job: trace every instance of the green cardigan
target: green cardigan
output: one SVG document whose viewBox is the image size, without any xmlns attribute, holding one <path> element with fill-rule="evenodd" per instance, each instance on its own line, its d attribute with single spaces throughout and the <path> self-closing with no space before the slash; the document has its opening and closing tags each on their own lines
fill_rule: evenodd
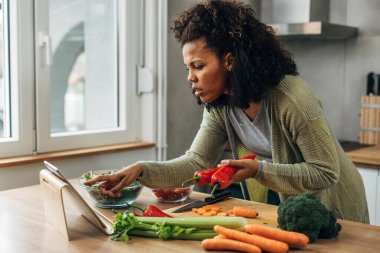
<svg viewBox="0 0 380 253">
<path fill-rule="evenodd" d="M 246 180 L 249 195 L 251 200 L 257 200 L 257 193 L 265 193 L 263 186 L 279 193 L 281 202 L 286 200 L 288 196 L 295 195 L 305 192 L 313 192 L 327 208 L 335 212 L 339 218 L 366 223 L 369 223 L 367 204 L 363 182 L 357 169 L 345 153 L 328 125 L 319 101 L 314 95 L 310 87 L 300 78 L 296 76 L 287 76 L 269 93 L 271 122 L 272 126 L 271 133 L 273 163 L 263 161 L 263 170 L 252 179 Z M 147 187 L 167 187 L 178 186 L 186 179 L 191 178 L 195 171 L 215 166 L 227 143 L 230 142 L 233 152 L 234 158 L 237 159 L 251 152 L 243 146 L 226 117 L 226 108 L 212 108 L 210 111 L 204 110 L 203 119 L 199 130 L 189 150 L 181 157 L 163 162 L 141 162 L 144 170 L 141 182 Z"/>
</svg>

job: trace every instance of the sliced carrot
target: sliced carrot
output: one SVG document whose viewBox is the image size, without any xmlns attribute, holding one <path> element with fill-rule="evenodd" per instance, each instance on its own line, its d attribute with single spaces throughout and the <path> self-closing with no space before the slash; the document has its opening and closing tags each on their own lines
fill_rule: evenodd
<svg viewBox="0 0 380 253">
<path fill-rule="evenodd" d="M 242 207 L 236 206 L 233 209 L 235 216 L 239 216 L 247 218 L 256 218 L 258 215 L 257 211 L 253 209 L 249 208 Z"/>
<path fill-rule="evenodd" d="M 227 212 L 220 212 L 216 214 L 218 215 L 216 216 L 228 216 Z"/>
<path fill-rule="evenodd" d="M 257 224 L 250 224 L 245 226 L 245 230 L 250 233 L 254 234 L 268 238 L 284 242 L 289 244 L 290 247 L 297 248 L 303 248 L 307 246 L 309 242 L 309 238 L 305 235 L 301 233 L 288 231 Z"/>
<path fill-rule="evenodd" d="M 216 206 L 214 206 L 212 207 L 211 208 L 212 211 L 220 212 L 221 211 L 221 207 Z"/>
<path fill-rule="evenodd" d="M 244 232 L 239 231 L 227 228 L 224 227 L 219 225 L 215 225 L 214 227 L 214 231 L 227 237 L 227 238 L 236 240 L 248 243 L 255 245 L 265 251 L 276 253 L 283 253 L 287 252 L 289 248 L 287 244 L 286 243 L 275 240 L 269 239 L 261 236 L 249 234 Z"/>
<path fill-rule="evenodd" d="M 242 252 L 255 253 L 261 253 L 261 249 L 256 246 L 246 243 L 239 241 L 228 239 L 220 238 L 222 239 L 216 238 L 212 238 L 214 239 L 204 239 L 202 242 L 202 247 L 207 250 L 233 250 Z"/>
</svg>

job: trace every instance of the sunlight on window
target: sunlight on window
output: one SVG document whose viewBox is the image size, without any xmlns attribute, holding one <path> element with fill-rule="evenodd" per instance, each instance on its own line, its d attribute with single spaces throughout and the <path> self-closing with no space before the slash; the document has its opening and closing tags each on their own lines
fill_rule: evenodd
<svg viewBox="0 0 380 253">
<path fill-rule="evenodd" d="M 114 128 L 118 127 L 119 122 L 118 115 L 118 54 L 117 32 L 118 22 L 117 1 L 103 0 L 90 1 L 82 0 L 50 0 L 49 11 L 50 20 L 49 33 L 52 39 L 53 63 L 51 67 L 51 93 L 52 97 L 51 104 L 51 133 L 58 133 L 85 130 L 97 130 Z"/>
<path fill-rule="evenodd" d="M 85 54 L 81 53 L 77 58 L 69 76 L 67 86 L 67 90 L 64 99 L 64 123 L 67 131 L 76 131 L 84 129 L 84 116 L 85 78 L 86 69 Z"/>
</svg>

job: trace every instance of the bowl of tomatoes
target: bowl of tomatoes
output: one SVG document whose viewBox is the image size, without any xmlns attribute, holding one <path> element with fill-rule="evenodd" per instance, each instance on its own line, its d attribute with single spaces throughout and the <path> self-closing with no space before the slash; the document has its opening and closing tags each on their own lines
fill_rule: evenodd
<svg viewBox="0 0 380 253">
<path fill-rule="evenodd" d="M 188 198 L 191 193 L 193 189 L 194 185 L 191 185 L 186 187 L 168 188 L 151 188 L 151 191 L 153 195 L 158 201 L 168 203 L 176 203 L 184 201 Z"/>
</svg>

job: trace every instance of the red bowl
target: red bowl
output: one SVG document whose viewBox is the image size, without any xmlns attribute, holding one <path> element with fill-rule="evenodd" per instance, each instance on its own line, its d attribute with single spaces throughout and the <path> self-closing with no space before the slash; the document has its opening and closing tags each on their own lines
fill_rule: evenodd
<svg viewBox="0 0 380 253">
<path fill-rule="evenodd" d="M 191 193 L 194 186 L 195 185 L 191 185 L 187 187 L 169 188 L 157 188 L 151 189 L 152 193 L 156 197 L 158 201 L 162 202 L 173 203 L 181 202 L 187 199 Z"/>
</svg>

